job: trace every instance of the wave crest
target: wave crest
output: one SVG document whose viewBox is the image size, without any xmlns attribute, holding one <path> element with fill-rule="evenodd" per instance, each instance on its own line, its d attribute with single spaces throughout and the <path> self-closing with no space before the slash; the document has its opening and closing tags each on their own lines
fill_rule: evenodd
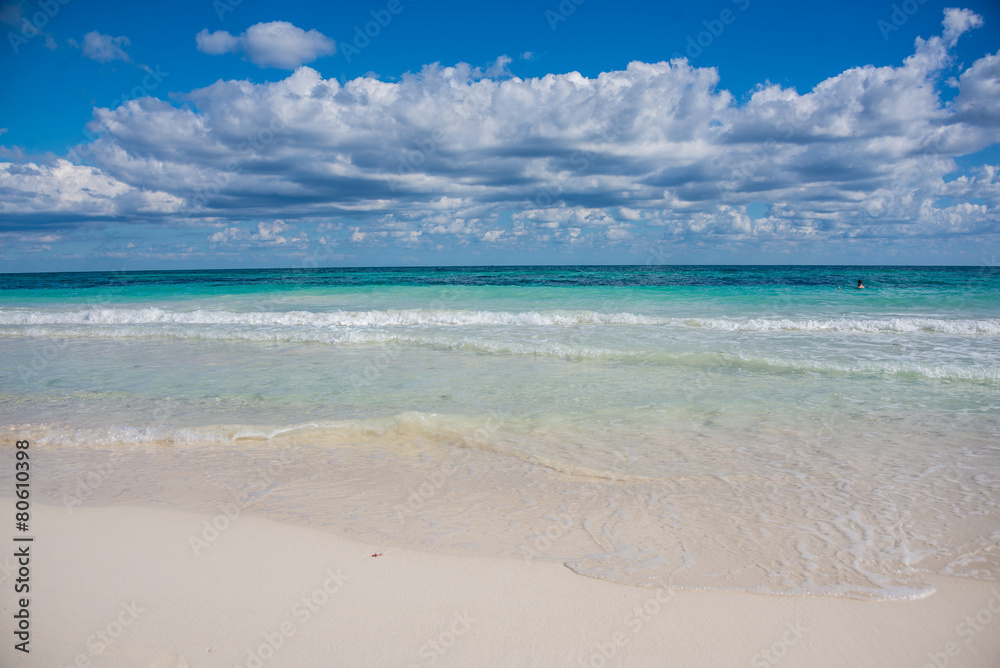
<svg viewBox="0 0 1000 668">
<path fill-rule="evenodd" d="M 686 318 L 650 316 L 626 312 L 607 313 L 585 310 L 511 311 L 426 309 L 313 312 L 309 311 L 219 311 L 209 310 L 175 311 L 154 307 L 132 309 L 95 307 L 76 311 L 0 310 L 0 326 L 67 325 L 212 325 L 315 328 L 363 328 L 496 326 L 559 327 L 582 325 L 668 326 L 739 332 L 789 332 L 934 333 L 968 336 L 1000 336 L 1000 319 L 962 319 L 919 317 L 805 319 L 783 318 Z"/>
</svg>

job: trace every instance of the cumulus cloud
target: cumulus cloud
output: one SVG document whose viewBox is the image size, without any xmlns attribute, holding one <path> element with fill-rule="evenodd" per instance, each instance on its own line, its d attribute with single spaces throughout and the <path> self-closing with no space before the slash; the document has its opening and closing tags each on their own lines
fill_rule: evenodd
<svg viewBox="0 0 1000 668">
<path fill-rule="evenodd" d="M 226 227 L 211 234 L 208 238 L 208 242 L 213 245 L 235 245 L 243 247 L 254 246 L 278 246 L 293 245 L 308 241 L 308 234 L 300 233 L 296 235 L 288 234 L 282 234 L 294 231 L 295 227 L 282 220 L 277 219 L 269 222 L 263 221 L 258 222 L 255 229 L 247 229 L 237 226 Z"/>
<path fill-rule="evenodd" d="M 284 20 L 255 24 L 240 35 L 234 36 L 226 31 L 211 32 L 205 28 L 196 35 L 197 48 L 204 53 L 211 55 L 242 52 L 256 66 L 293 70 L 299 66 L 335 52 L 335 42 L 316 30 L 305 31 Z"/>
<path fill-rule="evenodd" d="M 183 203 L 181 199 L 166 192 L 137 188 L 108 175 L 95 167 L 76 165 L 60 158 L 52 164 L 22 163 L 0 163 L 0 192 L 5 193 L 0 203 L 0 211 L 11 226 L 17 227 L 22 216 L 43 220 L 51 217 L 51 224 L 70 219 L 106 218 L 135 215 L 164 214 L 178 211 Z"/>
<path fill-rule="evenodd" d="M 984 24 L 982 17 L 967 9 L 947 8 L 945 11 L 945 17 L 943 23 L 944 29 L 943 38 L 946 44 L 952 46 L 956 44 L 959 37 L 970 29 L 980 27 Z"/>
<path fill-rule="evenodd" d="M 357 245 L 399 244 L 431 248 L 484 244 L 509 250 L 542 244 L 648 246 L 650 239 L 732 244 L 748 241 L 784 249 L 836 240 L 925 239 L 934 235 L 994 235 L 1000 230 L 998 170 L 988 165 L 962 173 L 955 160 L 1000 142 L 1000 54 L 987 54 L 956 74 L 957 95 L 949 102 L 939 93 L 943 80 L 955 73 L 949 43 L 979 20 L 973 13 L 948 10 L 941 35 L 917 40 L 912 55 L 896 67 L 853 67 L 804 92 L 774 84 L 761 84 L 741 103 L 722 87 L 716 69 L 695 67 L 684 60 L 629 64 L 627 68 L 587 78 L 576 72 L 524 79 L 509 74 L 507 56 L 487 68 L 429 65 L 392 83 L 368 77 L 342 82 L 304 66 L 277 82 L 221 81 L 189 94 L 180 107 L 150 98 L 95 112 L 94 141 L 87 146 L 94 167 L 70 166 L 98 186 L 68 190 L 64 198 L 50 201 L 52 175 L 18 176 L 0 170 L 0 188 L 11 188 L 18 211 L 42 213 L 75 193 L 85 211 L 137 220 L 136 193 L 169 198 L 176 221 L 212 221 L 209 243 L 285 247 L 307 237 L 291 231 L 312 220 L 325 225 L 326 238 Z M 251 57 L 247 39 L 253 29 L 238 37 L 202 31 L 198 46 L 207 53 L 239 50 Z"/>
<path fill-rule="evenodd" d="M 217 231 L 210 236 L 208 240 L 210 244 L 224 244 L 232 241 L 241 235 L 241 229 L 237 227 L 230 227 Z"/>
<path fill-rule="evenodd" d="M 264 242 L 278 244 L 283 244 L 288 243 L 288 239 L 280 234 L 290 229 L 290 226 L 280 220 L 276 220 L 269 223 L 263 222 L 259 222 L 257 232 L 251 236 L 252 239 Z"/>
<path fill-rule="evenodd" d="M 125 52 L 122 47 L 130 45 L 130 40 L 124 36 L 113 37 L 109 35 L 101 34 L 95 30 L 84 35 L 84 40 L 82 46 L 82 52 L 85 57 L 104 63 L 119 60 L 126 62 L 131 62 L 131 58 Z"/>
<path fill-rule="evenodd" d="M 513 76 L 508 66 L 513 61 L 508 55 L 502 55 L 487 67 L 484 76 L 495 79 Z"/>
<path fill-rule="evenodd" d="M 959 111 L 969 122 L 989 126 L 1000 127 L 1000 51 L 998 53 L 981 58 L 962 74 L 959 80 L 959 94 L 956 100 L 956 106 Z"/>
<path fill-rule="evenodd" d="M 238 51 L 240 46 L 240 40 L 224 30 L 213 32 L 204 29 L 196 35 L 196 42 L 198 50 L 209 55 L 219 55 L 230 52 L 234 53 Z"/>
</svg>

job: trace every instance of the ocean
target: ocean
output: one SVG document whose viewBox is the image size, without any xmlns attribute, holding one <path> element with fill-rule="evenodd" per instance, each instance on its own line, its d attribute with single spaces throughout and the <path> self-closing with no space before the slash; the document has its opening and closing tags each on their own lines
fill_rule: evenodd
<svg viewBox="0 0 1000 668">
<path fill-rule="evenodd" d="M 877 599 L 926 597 L 934 573 L 996 581 L 1000 574 L 1000 267 L 691 266 L 547 266 L 311 269 L 21 274 L 0 274 L 0 420 L 9 440 L 29 438 L 39 461 L 32 487 L 51 502 L 66 506 L 133 503 L 195 506 L 231 517 L 247 512 L 328 529 L 373 544 L 561 562 L 578 574 L 631 585 Z"/>
</svg>

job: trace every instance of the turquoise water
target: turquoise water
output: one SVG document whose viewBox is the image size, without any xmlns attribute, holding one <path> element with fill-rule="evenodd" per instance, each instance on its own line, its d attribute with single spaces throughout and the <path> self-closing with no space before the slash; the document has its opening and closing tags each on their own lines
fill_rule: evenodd
<svg viewBox="0 0 1000 668">
<path fill-rule="evenodd" d="M 634 584 L 872 597 L 915 596 L 930 592 L 921 573 L 945 573 L 993 579 L 1000 573 L 1000 269 L 987 267 L 651 267 L 641 266 L 346 269 L 0 275 L 0 423 L 66 455 L 81 448 L 173 452 L 179 466 L 196 461 L 226 491 L 250 489 L 246 467 L 277 452 L 296 458 L 252 497 L 254 510 L 282 519 L 320 524 L 345 533 L 441 549 L 560 560 L 581 574 Z M 412 491 L 444 470 L 448 480 L 412 504 Z M 78 474 L 66 463 L 67 485 Z"/>
</svg>

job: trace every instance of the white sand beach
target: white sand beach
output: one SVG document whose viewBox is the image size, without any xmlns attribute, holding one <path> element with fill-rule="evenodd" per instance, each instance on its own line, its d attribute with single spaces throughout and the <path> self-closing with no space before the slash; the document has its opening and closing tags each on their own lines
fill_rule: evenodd
<svg viewBox="0 0 1000 668">
<path fill-rule="evenodd" d="M 324 530 L 285 524 L 245 513 L 226 523 L 211 515 L 173 509 L 129 505 L 67 508 L 34 504 L 34 541 L 31 545 L 30 655 L 15 652 L 9 632 L 0 652 L 4 666 L 107 666 L 111 667 L 240 666 L 870 666 L 889 667 L 992 666 L 1000 655 L 1000 587 L 972 579 L 934 577 L 935 594 L 915 601 L 868 601 L 815 597 L 786 597 L 712 591 L 656 591 L 609 583 L 577 575 L 559 564 L 511 559 L 456 556 L 354 542 Z M 8 550 L 3 563 L 3 618 L 13 615 L 13 561 Z M 12 517 L 13 500 L 2 499 L 0 513 Z M 214 521 L 220 532 L 204 531 Z"/>
</svg>

